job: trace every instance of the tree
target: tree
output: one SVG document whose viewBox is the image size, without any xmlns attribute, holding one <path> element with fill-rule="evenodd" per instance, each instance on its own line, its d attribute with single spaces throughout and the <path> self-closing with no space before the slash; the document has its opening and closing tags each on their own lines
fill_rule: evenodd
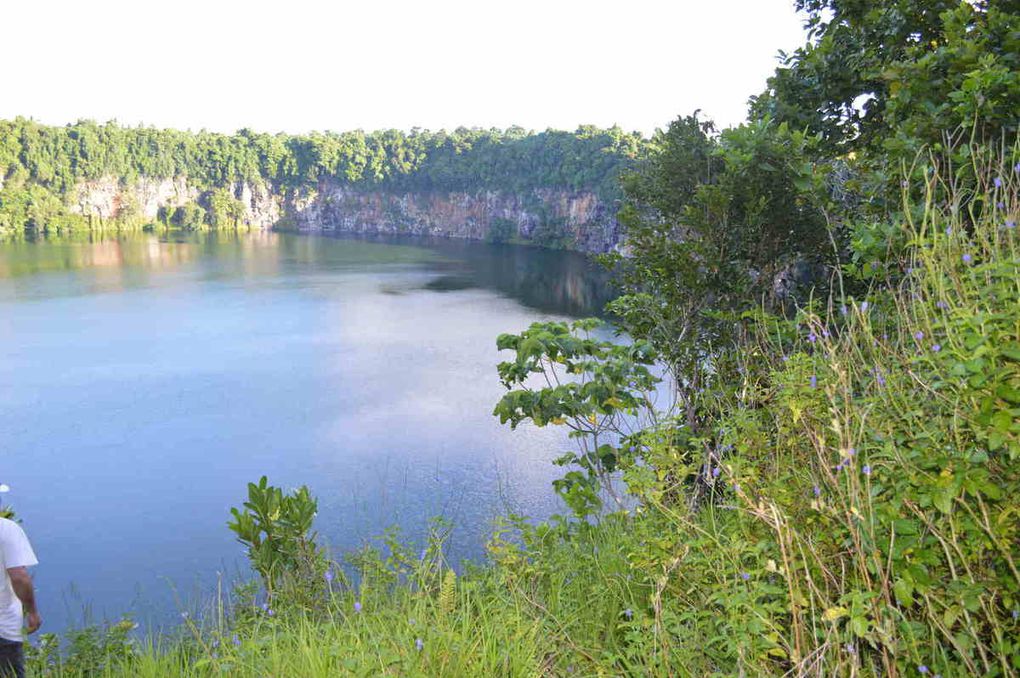
<svg viewBox="0 0 1020 678">
<path fill-rule="evenodd" d="M 821 135 L 831 149 L 866 147 L 889 132 L 885 114 L 891 87 L 884 74 L 894 64 L 915 56 L 918 50 L 931 50 L 942 40 L 944 31 L 941 13 L 959 6 L 959 0 L 796 0 L 797 9 L 807 14 L 808 44 L 788 55 L 781 53 L 782 64 L 768 82 L 766 92 L 752 100 L 752 118 L 762 118 L 766 116 Z"/>
<path fill-rule="evenodd" d="M 771 291 L 772 276 L 791 261 L 824 259 L 829 247 L 824 213 L 824 173 L 812 160 L 816 138 L 766 120 L 730 129 L 715 137 L 708 135 L 714 128 L 693 115 L 674 121 L 666 132 L 657 134 L 653 154 L 623 181 L 628 199 L 619 216 L 626 231 L 629 256 L 611 255 L 604 259 L 619 273 L 624 295 L 612 305 L 628 334 L 650 340 L 685 384 L 697 389 L 710 357 L 732 332 L 732 319 L 725 314 L 756 308 Z"/>
<path fill-rule="evenodd" d="M 209 225 L 215 228 L 236 228 L 241 224 L 245 214 L 244 204 L 225 188 L 219 188 L 210 193 L 208 199 L 208 207 Z"/>
</svg>

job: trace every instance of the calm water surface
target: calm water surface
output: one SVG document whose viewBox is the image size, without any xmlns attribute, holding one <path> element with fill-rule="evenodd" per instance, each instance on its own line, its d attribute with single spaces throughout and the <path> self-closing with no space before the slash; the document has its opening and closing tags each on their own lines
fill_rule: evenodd
<svg viewBox="0 0 1020 678">
<path fill-rule="evenodd" d="M 549 486 L 558 469 L 550 463 L 568 443 L 561 430 L 501 427 L 490 411 L 502 392 L 495 373 L 497 333 L 520 330 L 536 320 L 597 313 L 610 291 L 599 269 L 577 254 L 452 241 L 343 239 L 280 234 L 163 236 L 139 235 L 95 242 L 0 242 L 0 480 L 13 488 L 3 499 L 16 509 L 41 561 L 35 576 L 48 631 L 133 611 L 138 620 L 160 622 L 188 607 L 214 586 L 219 571 L 228 581 L 242 575 L 242 551 L 225 526 L 229 508 L 244 501 L 246 483 L 263 474 L 285 488 L 307 483 L 320 500 L 317 530 L 337 552 L 358 546 L 395 524 L 410 538 L 421 538 L 431 515 L 453 520 L 452 557 L 478 557 L 494 517 L 512 510 L 540 518 L 561 509 Z"/>
</svg>

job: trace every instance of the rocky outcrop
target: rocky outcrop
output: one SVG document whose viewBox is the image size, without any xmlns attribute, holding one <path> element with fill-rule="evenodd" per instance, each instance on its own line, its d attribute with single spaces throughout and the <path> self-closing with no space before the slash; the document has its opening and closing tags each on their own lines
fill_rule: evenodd
<svg viewBox="0 0 1020 678">
<path fill-rule="evenodd" d="M 282 218 L 281 201 L 266 184 L 242 182 L 231 187 L 234 195 L 240 201 L 244 208 L 243 222 L 250 227 L 269 229 L 278 224 Z"/>
<path fill-rule="evenodd" d="M 73 212 L 87 216 L 94 216 L 104 219 L 123 217 L 129 214 L 149 220 L 156 220 L 160 207 L 178 207 L 199 198 L 200 192 L 189 185 L 185 177 L 178 177 L 171 179 L 155 179 L 143 177 L 133 182 L 125 182 L 113 177 L 104 177 L 96 180 L 83 182 L 78 185 L 75 199 L 70 207 Z"/>
<path fill-rule="evenodd" d="M 298 230 L 425 235 L 472 239 L 513 238 L 545 244 L 561 243 L 575 249 L 592 252 L 603 252 L 615 247 L 620 237 L 614 212 L 592 192 L 541 189 L 526 193 L 496 191 L 403 193 L 361 190 L 342 185 L 325 183 L 317 191 L 290 197 L 287 206 L 288 225 Z"/>
<path fill-rule="evenodd" d="M 615 247 L 621 239 L 613 205 L 608 205 L 593 192 L 550 189 L 540 189 L 523 193 L 504 191 L 454 192 L 399 192 L 361 189 L 326 180 L 313 189 L 301 189 L 281 192 L 264 183 L 237 182 L 224 188 L 239 202 L 243 212 L 241 222 L 248 227 L 265 229 L 280 227 L 303 231 L 323 231 L 368 234 L 410 234 L 477 239 L 512 239 L 546 245 L 559 245 L 589 252 L 605 252 Z M 158 218 L 162 207 L 176 208 L 192 202 L 207 203 L 210 197 L 190 184 L 184 176 L 171 179 L 142 178 L 127 183 L 111 177 L 80 183 L 72 211 L 105 219 L 133 216 L 152 221 Z"/>
</svg>

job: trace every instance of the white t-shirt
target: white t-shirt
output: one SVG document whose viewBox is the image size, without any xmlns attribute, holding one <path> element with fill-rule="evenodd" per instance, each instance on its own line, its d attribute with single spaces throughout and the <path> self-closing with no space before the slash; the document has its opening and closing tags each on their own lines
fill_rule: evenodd
<svg viewBox="0 0 1020 678">
<path fill-rule="evenodd" d="M 0 589 L 0 637 L 13 641 L 23 641 L 23 611 L 21 602 L 14 592 L 10 577 L 7 572 L 8 568 L 36 565 L 38 562 L 31 546 L 23 530 L 17 523 L 5 518 L 0 518 L 0 565 L 3 571 L 4 581 Z"/>
</svg>

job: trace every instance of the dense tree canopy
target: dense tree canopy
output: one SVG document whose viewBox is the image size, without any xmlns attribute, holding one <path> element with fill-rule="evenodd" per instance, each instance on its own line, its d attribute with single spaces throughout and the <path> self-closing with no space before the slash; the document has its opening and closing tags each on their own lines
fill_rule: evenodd
<svg viewBox="0 0 1020 678">
<path fill-rule="evenodd" d="M 808 44 L 783 57 L 783 62 L 769 81 L 767 91 L 753 101 L 752 116 L 769 116 L 821 135 L 832 151 L 873 149 L 916 151 L 921 145 L 941 142 L 943 134 L 960 126 L 973 127 L 980 140 L 998 138 L 1004 133 L 1016 133 L 1020 107 L 1020 18 L 1015 0 L 797 0 L 797 7 L 807 15 Z"/>
<path fill-rule="evenodd" d="M 518 190 L 546 187 L 582 188 L 612 191 L 619 168 L 638 154 L 643 140 L 639 134 L 584 126 L 573 132 L 552 131 L 533 133 L 517 128 L 490 130 L 459 128 L 451 132 L 414 130 L 408 133 L 392 130 L 376 132 L 314 133 L 307 136 L 270 135 L 244 129 L 233 135 L 141 127 L 133 128 L 83 121 L 63 127 L 49 127 L 23 118 L 0 122 L 0 168 L 9 173 L 22 167 L 34 182 L 65 191 L 77 181 L 109 176 L 130 180 L 138 176 L 165 177 L 184 175 L 210 187 L 240 180 L 266 180 L 293 187 L 328 178 L 352 184 L 414 190 L 471 190 L 488 188 Z"/>
</svg>

